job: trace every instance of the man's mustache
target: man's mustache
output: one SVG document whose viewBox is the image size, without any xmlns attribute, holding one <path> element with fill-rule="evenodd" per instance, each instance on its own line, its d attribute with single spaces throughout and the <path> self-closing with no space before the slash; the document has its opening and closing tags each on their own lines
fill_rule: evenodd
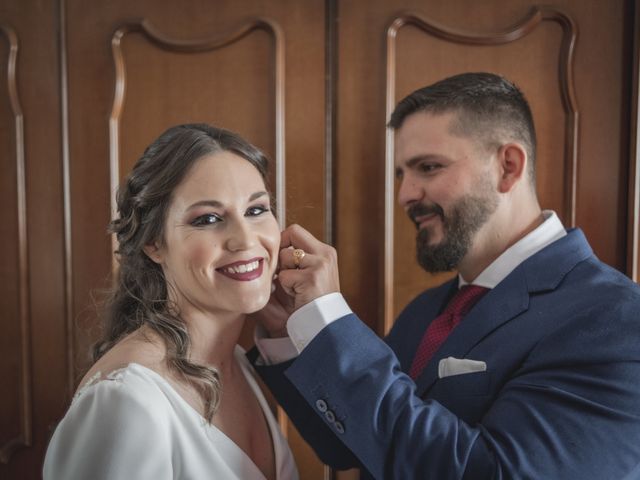
<svg viewBox="0 0 640 480">
<path fill-rule="evenodd" d="M 417 228 L 419 228 L 419 223 L 417 219 L 420 217 L 428 215 L 435 214 L 439 215 L 444 220 L 444 211 L 442 207 L 437 204 L 427 205 L 417 203 L 412 205 L 407 209 L 407 213 L 410 219 L 413 221 Z"/>
</svg>

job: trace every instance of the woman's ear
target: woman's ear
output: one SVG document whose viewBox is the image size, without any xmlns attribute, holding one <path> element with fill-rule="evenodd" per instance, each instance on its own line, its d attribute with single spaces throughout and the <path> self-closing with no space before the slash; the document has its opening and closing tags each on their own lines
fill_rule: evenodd
<svg viewBox="0 0 640 480">
<path fill-rule="evenodd" d="M 519 143 L 508 143 L 501 146 L 498 151 L 498 159 L 500 166 L 500 178 L 498 184 L 499 193 L 506 193 L 512 190 L 515 185 L 525 176 L 526 168 L 528 160 L 526 151 Z"/>
<path fill-rule="evenodd" d="M 143 249 L 146 255 L 154 262 L 161 265 L 163 259 L 162 256 L 162 251 L 160 247 L 157 242 L 153 242 L 155 243 L 144 245 Z"/>
</svg>

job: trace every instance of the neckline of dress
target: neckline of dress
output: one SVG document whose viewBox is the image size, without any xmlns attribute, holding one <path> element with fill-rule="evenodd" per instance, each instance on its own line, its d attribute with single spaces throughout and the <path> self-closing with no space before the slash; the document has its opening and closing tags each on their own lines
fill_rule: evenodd
<svg viewBox="0 0 640 480">
<path fill-rule="evenodd" d="M 207 421 L 205 417 L 192 406 L 175 388 L 171 383 L 158 372 L 137 362 L 130 362 L 124 366 L 113 370 L 112 369 L 103 379 L 101 371 L 96 372 L 76 393 L 73 398 L 73 402 L 88 389 L 105 381 L 119 380 L 120 375 L 128 369 L 138 369 L 151 376 L 166 386 L 171 392 L 187 409 L 191 415 L 196 416 L 200 423 L 206 428 L 221 436 L 238 451 L 239 451 L 255 470 L 256 473 L 261 475 L 265 479 L 264 475 L 252 459 L 238 444 L 219 428 Z M 242 361 L 238 358 L 241 370 L 259 404 L 268 427 L 274 454 L 274 459 L 277 478 L 279 467 L 279 449 L 275 437 L 276 433 L 273 429 L 278 427 L 273 425 L 266 410 L 269 406 L 264 404 L 262 399 L 258 394 L 259 387 Z M 233 353 L 237 357 L 244 355 L 242 347 L 237 346 Z"/>
</svg>

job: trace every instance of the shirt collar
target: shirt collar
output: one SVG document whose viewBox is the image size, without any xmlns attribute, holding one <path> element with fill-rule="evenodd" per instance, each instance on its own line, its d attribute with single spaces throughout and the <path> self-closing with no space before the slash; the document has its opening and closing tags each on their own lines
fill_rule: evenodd
<svg viewBox="0 0 640 480">
<path fill-rule="evenodd" d="M 544 220 L 539 226 L 506 250 L 483 271 L 480 274 L 473 282 L 474 285 L 490 288 L 494 288 L 505 278 L 519 265 L 530 257 L 550 244 L 566 235 L 566 231 L 560 220 L 555 212 L 550 210 L 544 210 L 542 213 Z M 458 275 L 459 287 L 468 284 L 460 275 Z"/>
</svg>

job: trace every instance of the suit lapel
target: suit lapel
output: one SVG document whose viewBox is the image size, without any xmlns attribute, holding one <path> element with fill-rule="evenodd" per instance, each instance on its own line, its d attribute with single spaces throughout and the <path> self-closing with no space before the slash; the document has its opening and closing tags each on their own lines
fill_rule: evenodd
<svg viewBox="0 0 640 480">
<path fill-rule="evenodd" d="M 387 338 L 389 345 L 397 352 L 397 356 L 403 370 L 408 373 L 419 345 L 431 321 L 439 315 L 448 301 L 457 289 L 458 282 L 456 278 L 428 292 L 428 296 L 420 299 L 413 312 L 406 312 L 410 319 L 408 322 L 400 322 L 399 327 L 392 330 Z"/>
<path fill-rule="evenodd" d="M 463 359 L 472 348 L 498 327 L 509 321 L 528 309 L 530 294 L 537 292 L 554 290 L 568 272 L 580 263 L 594 254 L 580 229 L 571 229 L 566 236 L 540 251 L 522 263 L 501 282 L 481 299 L 450 335 L 426 367 L 416 382 L 418 395 L 423 397 L 437 379 L 439 360 L 450 356 Z"/>
<path fill-rule="evenodd" d="M 479 342 L 499 326 L 514 318 L 527 309 L 529 304 L 529 294 L 526 279 L 522 269 L 515 271 L 506 279 L 484 296 L 465 317 L 461 323 L 457 326 L 427 365 L 417 381 L 417 394 L 422 397 L 437 379 L 439 360 L 450 356 L 463 359 L 469 351 Z"/>
</svg>

